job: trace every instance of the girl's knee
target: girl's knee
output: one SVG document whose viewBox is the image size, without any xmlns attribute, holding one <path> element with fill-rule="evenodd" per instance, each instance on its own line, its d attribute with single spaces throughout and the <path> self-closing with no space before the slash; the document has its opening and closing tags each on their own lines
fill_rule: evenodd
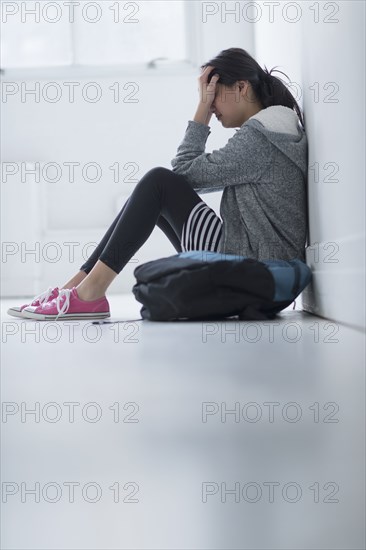
<svg viewBox="0 0 366 550">
<path fill-rule="evenodd" d="M 151 169 L 146 173 L 144 177 L 148 177 L 146 176 L 159 178 L 166 176 L 168 175 L 166 174 L 172 174 L 172 171 L 167 168 L 159 166 L 160 167 L 155 167 Z"/>
<path fill-rule="evenodd" d="M 171 194 L 176 192 L 176 190 L 182 191 L 185 185 L 191 193 L 191 186 L 184 176 L 175 173 L 171 170 L 167 168 L 158 166 L 151 169 L 141 178 L 136 187 L 140 189 L 154 189 L 159 193 L 167 193 Z"/>
<path fill-rule="evenodd" d="M 176 174 L 167 168 L 158 166 L 151 169 L 143 176 L 137 185 L 141 187 L 150 186 L 158 187 L 160 189 L 167 187 L 171 188 L 175 185 L 182 184 L 181 176 Z"/>
</svg>

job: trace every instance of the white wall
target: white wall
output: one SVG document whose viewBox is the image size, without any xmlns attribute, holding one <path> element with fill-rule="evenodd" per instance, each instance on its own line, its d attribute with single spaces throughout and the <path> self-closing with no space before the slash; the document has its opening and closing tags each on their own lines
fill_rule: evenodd
<svg viewBox="0 0 366 550">
<path fill-rule="evenodd" d="M 15 162 L 19 166 L 23 162 L 59 163 L 63 176 L 59 183 L 34 184 L 30 175 L 23 184 L 19 180 L 19 174 L 2 183 L 3 212 L 2 241 L 18 243 L 19 252 L 9 256 L 2 266 L 2 296 L 31 295 L 42 291 L 50 285 L 63 284 L 76 272 L 84 261 L 82 250 L 87 243 L 99 241 L 133 189 L 135 183 L 122 182 L 131 173 L 129 169 L 123 170 L 126 163 L 136 163 L 138 171 L 132 176 L 138 180 L 153 166 L 171 167 L 170 163 L 184 134 L 188 122 L 194 115 L 198 101 L 197 80 L 200 71 L 198 67 L 223 49 L 231 47 L 242 47 L 253 53 L 253 25 L 228 17 L 223 24 L 220 12 L 209 16 L 204 24 L 202 14 L 202 2 L 189 2 L 191 13 L 190 24 L 199 31 L 195 47 L 196 67 L 181 73 L 162 68 L 159 74 L 117 74 L 102 78 L 92 72 L 82 79 L 78 74 L 71 78 L 66 72 L 58 77 L 26 78 L 21 75 L 16 78 L 3 74 L 3 81 L 31 87 L 38 81 L 42 91 L 48 82 L 57 82 L 63 93 L 60 101 L 51 104 L 42 99 L 38 104 L 30 96 L 22 103 L 20 93 L 8 98 L 2 105 L 2 163 Z M 148 240 L 112 284 L 108 292 L 130 292 L 135 280 L 132 269 L 143 262 L 177 253 L 160 229 L 156 227 Z M 212 131 L 207 143 L 207 151 L 224 146 L 235 130 L 224 130 L 215 118 L 211 120 Z M 139 89 L 136 97 L 139 103 L 114 103 L 110 86 L 119 81 L 121 98 L 126 98 L 133 88 L 123 89 L 124 83 L 135 82 Z M 87 103 L 78 91 L 91 82 L 97 82 L 103 91 L 101 102 Z M 100 181 L 91 184 L 83 179 L 80 169 L 88 162 L 98 163 L 103 171 Z M 67 86 L 63 83 L 76 80 L 80 84 L 75 93 L 75 104 L 68 101 Z M 219 213 L 220 193 L 202 195 L 203 199 Z M 69 173 L 65 162 L 80 162 L 75 183 L 69 182 Z M 24 240 L 29 248 L 34 248 L 36 240 L 41 254 L 21 256 L 21 244 Z M 122 169 L 120 183 L 114 183 L 110 166 L 119 162 Z M 80 243 L 74 246 L 74 258 L 65 242 Z M 50 244 L 58 243 L 58 250 Z M 50 178 L 56 174 L 50 170 Z"/>
<path fill-rule="evenodd" d="M 309 142 L 309 203 L 310 245 L 307 250 L 307 262 L 313 272 L 313 282 L 303 294 L 303 307 L 309 311 L 330 319 L 359 327 L 365 327 L 365 116 L 365 2 L 345 1 L 334 3 L 341 9 L 331 18 L 338 19 L 338 23 L 314 23 L 313 13 L 305 10 L 303 20 L 303 42 L 301 62 L 303 68 L 304 104 Z M 319 87 L 319 101 L 314 101 L 313 84 Z M 329 8 L 320 12 L 321 18 L 332 13 Z M 314 176 L 313 166 L 320 169 L 318 181 Z M 330 103 L 328 99 L 336 99 L 336 103 Z"/>
<path fill-rule="evenodd" d="M 262 2 L 256 2 L 258 11 L 258 20 L 255 24 L 255 58 L 262 67 L 266 66 L 268 70 L 273 68 L 284 73 L 289 77 L 290 81 L 281 73 L 274 72 L 274 75 L 284 80 L 291 87 L 289 88 L 302 109 L 303 99 L 301 82 L 302 84 L 301 47 L 302 49 L 301 36 L 301 30 L 300 3 L 296 3 L 299 7 L 299 11 L 296 9 L 290 9 L 289 2 Z"/>
</svg>

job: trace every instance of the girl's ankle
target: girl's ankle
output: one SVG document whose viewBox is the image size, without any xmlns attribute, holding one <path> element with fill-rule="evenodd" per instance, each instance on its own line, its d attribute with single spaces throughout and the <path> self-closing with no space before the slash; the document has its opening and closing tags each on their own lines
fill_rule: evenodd
<svg viewBox="0 0 366 550">
<path fill-rule="evenodd" d="M 92 290 L 81 288 L 83 287 L 79 288 L 76 287 L 76 291 L 79 298 L 80 299 L 86 301 L 94 301 L 99 299 L 105 297 L 105 293 L 96 291 L 97 290 Z"/>
</svg>

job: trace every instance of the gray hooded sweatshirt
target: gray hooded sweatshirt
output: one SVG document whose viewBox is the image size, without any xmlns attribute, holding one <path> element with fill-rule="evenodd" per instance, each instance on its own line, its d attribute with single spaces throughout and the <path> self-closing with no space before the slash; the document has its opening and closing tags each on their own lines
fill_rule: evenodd
<svg viewBox="0 0 366 550">
<path fill-rule="evenodd" d="M 271 106 L 260 111 L 245 122 L 223 148 L 205 154 L 206 141 L 211 131 L 209 126 L 190 120 L 185 135 L 171 164 L 174 172 L 185 176 L 195 191 L 200 194 L 216 191 L 223 191 L 220 206 L 220 216 L 223 222 L 222 234 L 218 246 L 218 253 L 237 254 L 258 260 L 271 259 L 289 260 L 295 258 L 305 261 L 305 249 L 307 233 L 307 194 L 306 190 L 308 155 L 307 137 L 294 110 L 284 106 Z"/>
</svg>

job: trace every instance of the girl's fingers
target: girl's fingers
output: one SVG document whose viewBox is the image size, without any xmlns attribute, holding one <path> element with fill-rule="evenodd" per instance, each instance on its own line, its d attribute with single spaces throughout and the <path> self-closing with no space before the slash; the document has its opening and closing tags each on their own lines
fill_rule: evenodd
<svg viewBox="0 0 366 550">
<path fill-rule="evenodd" d="M 209 85 L 216 85 L 217 81 L 218 81 L 219 77 L 218 75 L 214 75 L 211 80 L 208 84 Z"/>
<path fill-rule="evenodd" d="M 212 85 L 216 85 L 216 84 L 220 77 L 218 76 L 220 75 L 215 75 L 211 78 L 210 82 L 207 81 L 207 77 L 206 79 L 200 79 L 201 84 L 205 84 L 209 86 Z"/>
<path fill-rule="evenodd" d="M 220 77 L 217 73 L 214 74 L 211 79 L 209 83 L 208 80 L 208 75 L 211 71 L 215 70 L 215 67 L 209 66 L 208 66 L 203 72 L 198 79 L 199 81 L 199 92 L 205 93 L 209 93 L 210 95 L 216 93 L 216 84 Z"/>
<path fill-rule="evenodd" d="M 207 66 L 202 72 L 199 78 L 199 79 L 203 81 L 207 81 L 207 77 L 210 72 L 216 68 L 212 66 Z M 218 76 L 217 74 L 216 76 Z"/>
</svg>

